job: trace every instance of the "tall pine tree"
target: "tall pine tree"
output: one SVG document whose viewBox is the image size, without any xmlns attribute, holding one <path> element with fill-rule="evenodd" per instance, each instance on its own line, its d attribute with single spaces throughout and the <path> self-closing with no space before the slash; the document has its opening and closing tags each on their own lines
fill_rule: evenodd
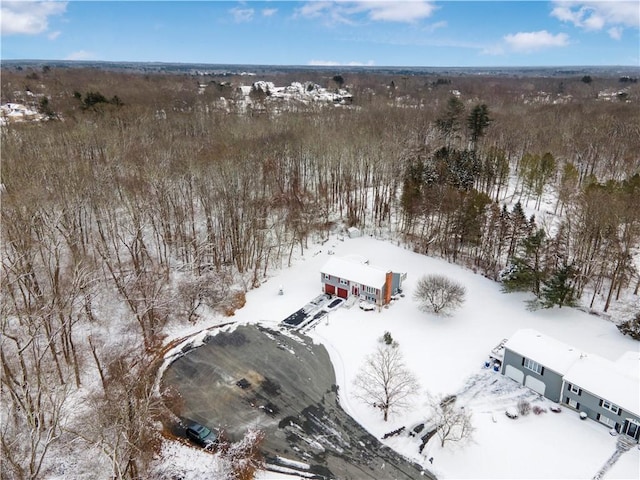
<svg viewBox="0 0 640 480">
<path fill-rule="evenodd" d="M 486 104 L 481 104 L 474 107 L 467 118 L 467 124 L 469 131 L 472 145 L 474 151 L 476 149 L 477 143 L 480 137 L 484 135 L 486 129 L 491 122 L 488 108 Z"/>
<path fill-rule="evenodd" d="M 571 265 L 564 264 L 552 274 L 548 281 L 544 281 L 541 293 L 541 303 L 544 308 L 551 308 L 557 305 L 560 309 L 563 305 L 574 306 L 576 302 L 575 294 L 574 281 L 576 274 L 575 268 Z"/>
<path fill-rule="evenodd" d="M 510 269 L 504 274 L 502 279 L 504 288 L 506 292 L 519 291 L 532 291 L 538 298 L 541 294 L 541 285 L 545 276 L 545 264 L 544 260 L 547 243 L 546 235 L 543 229 L 538 229 L 525 238 L 523 242 L 524 254 L 512 257 Z"/>
</svg>

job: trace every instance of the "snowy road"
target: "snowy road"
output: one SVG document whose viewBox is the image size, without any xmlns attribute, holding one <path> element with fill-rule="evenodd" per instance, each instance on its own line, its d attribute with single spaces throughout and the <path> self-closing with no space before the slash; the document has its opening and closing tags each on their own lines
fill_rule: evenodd
<svg viewBox="0 0 640 480">
<path fill-rule="evenodd" d="M 240 326 L 230 332 L 222 332 L 208 339 L 204 345 L 189 352 L 171 365 L 166 372 L 163 381 L 164 386 L 171 385 L 180 392 L 182 399 L 179 416 L 222 429 L 231 440 L 239 440 L 249 426 L 257 426 L 266 432 L 263 450 L 267 459 L 276 462 L 280 459 L 289 459 L 289 466 L 298 462 L 309 466 L 304 472 L 314 474 L 315 478 L 364 479 L 411 479 L 435 477 L 381 444 L 342 410 L 337 403 L 334 371 L 326 350 L 306 337 L 294 333 L 254 326 Z M 245 388 L 236 385 L 241 379 Z"/>
</svg>

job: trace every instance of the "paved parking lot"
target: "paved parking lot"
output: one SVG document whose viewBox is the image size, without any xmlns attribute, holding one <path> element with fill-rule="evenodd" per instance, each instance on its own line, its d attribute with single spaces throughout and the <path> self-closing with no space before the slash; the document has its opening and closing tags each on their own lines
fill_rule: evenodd
<svg viewBox="0 0 640 480">
<path fill-rule="evenodd" d="M 413 479 L 434 477 L 379 443 L 339 407 L 332 364 L 324 347 L 315 344 L 308 338 L 293 332 L 285 332 L 252 325 L 237 327 L 233 332 L 221 333 L 208 338 L 206 344 L 189 352 L 174 362 L 166 372 L 163 380 L 164 386 L 171 385 L 181 393 L 183 402 L 179 415 L 185 420 L 194 420 L 211 427 L 221 428 L 230 440 L 239 440 L 249 426 L 257 426 L 266 432 L 263 450 L 267 459 L 281 457 L 309 464 L 316 478 L 357 479 Z"/>
</svg>

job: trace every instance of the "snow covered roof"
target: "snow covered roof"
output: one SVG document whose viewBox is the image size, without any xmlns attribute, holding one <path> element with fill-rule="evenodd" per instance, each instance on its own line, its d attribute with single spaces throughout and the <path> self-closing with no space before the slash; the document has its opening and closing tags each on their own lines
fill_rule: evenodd
<svg viewBox="0 0 640 480">
<path fill-rule="evenodd" d="M 524 329 L 518 331 L 506 342 L 505 347 L 535 361 L 548 368 L 562 375 L 565 381 L 575 385 L 597 396 L 612 402 L 625 410 L 640 416 L 640 351 L 627 352 L 614 362 L 593 354 L 582 353 L 576 348 L 552 338 L 532 329 Z"/>
<path fill-rule="evenodd" d="M 573 363 L 564 376 L 564 380 L 615 404 L 623 409 L 640 417 L 640 352 L 628 352 L 616 363 L 593 354 L 586 354 Z"/>
<path fill-rule="evenodd" d="M 640 351 L 628 351 L 620 357 L 616 361 L 617 366 L 622 369 L 627 371 L 631 371 L 635 376 L 640 377 Z"/>
<path fill-rule="evenodd" d="M 532 329 L 523 329 L 518 331 L 505 343 L 505 347 L 523 356 L 531 359 L 539 363 L 545 367 L 563 375 L 576 360 L 580 357 L 581 353 L 578 349 Z"/>
<path fill-rule="evenodd" d="M 332 258 L 321 268 L 321 273 L 326 274 L 361 284 L 378 288 L 384 285 L 386 278 L 386 271 L 363 263 L 343 258 Z"/>
</svg>

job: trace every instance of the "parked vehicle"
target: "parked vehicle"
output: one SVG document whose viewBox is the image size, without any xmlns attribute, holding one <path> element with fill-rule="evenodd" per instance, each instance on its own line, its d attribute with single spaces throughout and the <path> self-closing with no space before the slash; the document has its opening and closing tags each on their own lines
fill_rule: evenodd
<svg viewBox="0 0 640 480">
<path fill-rule="evenodd" d="M 333 300 L 325 307 L 328 309 L 334 309 L 344 303 L 344 299 L 340 298 L 337 298 Z"/>
<path fill-rule="evenodd" d="M 376 309 L 375 305 L 369 302 L 365 301 L 361 301 L 359 304 L 359 308 L 366 311 L 372 311 Z"/>
<path fill-rule="evenodd" d="M 214 447 L 218 443 L 219 437 L 218 432 L 198 423 L 193 423 L 186 428 L 186 435 L 188 439 L 202 447 L 209 449 Z"/>
</svg>

